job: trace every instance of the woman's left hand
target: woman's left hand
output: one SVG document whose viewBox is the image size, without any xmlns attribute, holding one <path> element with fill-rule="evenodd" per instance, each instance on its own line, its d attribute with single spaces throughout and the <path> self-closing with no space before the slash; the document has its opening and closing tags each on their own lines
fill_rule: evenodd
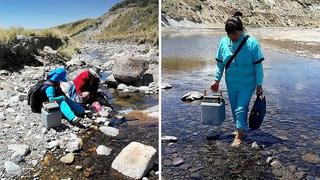
<svg viewBox="0 0 320 180">
<path fill-rule="evenodd" d="M 258 95 L 262 95 L 263 93 L 263 89 L 261 85 L 258 85 L 256 88 L 256 94 Z"/>
</svg>

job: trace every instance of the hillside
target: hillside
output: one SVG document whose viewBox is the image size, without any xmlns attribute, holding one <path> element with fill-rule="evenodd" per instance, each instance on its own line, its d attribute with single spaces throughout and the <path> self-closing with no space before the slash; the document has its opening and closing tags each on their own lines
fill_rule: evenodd
<svg viewBox="0 0 320 180">
<path fill-rule="evenodd" d="M 105 14 L 98 18 L 94 19 L 86 19 L 75 22 L 54 27 L 54 29 L 58 29 L 59 31 L 77 39 L 81 39 L 102 40 L 108 41 L 109 40 L 125 40 L 139 42 L 146 42 L 157 43 L 158 39 L 158 0 L 124 0 L 117 4 L 113 7 Z"/>
<path fill-rule="evenodd" d="M 182 26 L 187 27 L 211 27 L 222 26 L 223 24 L 230 15 L 233 9 L 238 9 L 244 14 L 243 19 L 246 26 L 255 27 L 272 27 L 270 26 L 279 27 L 288 27 L 292 26 L 297 27 L 320 27 L 320 1 L 316 0 L 238 0 L 162 0 L 162 25 L 174 27 Z"/>
</svg>

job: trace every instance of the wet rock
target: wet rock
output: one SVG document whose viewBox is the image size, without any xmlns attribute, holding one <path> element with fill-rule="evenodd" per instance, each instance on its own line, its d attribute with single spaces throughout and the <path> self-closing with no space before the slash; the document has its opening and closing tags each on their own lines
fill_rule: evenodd
<svg viewBox="0 0 320 180">
<path fill-rule="evenodd" d="M 115 79 L 113 75 L 112 74 L 106 78 L 105 82 L 108 86 L 110 88 L 117 88 L 119 84 Z"/>
<path fill-rule="evenodd" d="M 192 91 L 190 92 L 189 92 L 183 96 L 181 98 L 182 101 L 192 101 L 196 100 L 201 99 L 203 98 L 203 94 L 197 91 Z"/>
<path fill-rule="evenodd" d="M 161 139 L 162 142 L 176 142 L 177 141 L 177 137 L 173 136 L 162 136 Z"/>
<path fill-rule="evenodd" d="M 110 155 L 110 154 L 112 150 L 109 148 L 103 145 L 99 145 L 96 150 L 97 154 L 100 155 L 106 155 L 106 156 Z"/>
<path fill-rule="evenodd" d="M 74 154 L 73 153 L 69 153 L 64 156 L 60 158 L 60 161 L 64 163 L 65 164 L 69 164 L 73 163 L 74 159 Z"/>
<path fill-rule="evenodd" d="M 280 161 L 276 160 L 273 161 L 269 164 L 274 168 L 281 168 L 282 165 L 281 165 Z"/>
<path fill-rule="evenodd" d="M 172 87 L 172 85 L 168 83 L 162 83 L 161 85 L 161 89 L 171 89 Z"/>
<path fill-rule="evenodd" d="M 173 159 L 172 165 L 177 167 L 178 166 L 182 165 L 184 163 L 184 159 L 180 157 L 177 157 Z"/>
<path fill-rule="evenodd" d="M 18 154 L 22 156 L 26 156 L 30 151 L 29 146 L 22 144 L 10 144 L 12 145 L 8 145 L 8 149 L 14 151 L 15 154 Z"/>
<path fill-rule="evenodd" d="M 269 166 L 274 159 L 273 157 L 268 157 L 266 161 L 268 165 L 269 163 Z"/>
<path fill-rule="evenodd" d="M 138 89 L 138 90 L 143 92 L 148 91 L 150 91 L 150 88 L 147 86 L 140 86 Z"/>
<path fill-rule="evenodd" d="M 258 144 L 256 143 L 258 142 L 253 142 L 251 146 L 252 149 L 259 150 L 260 148 Z"/>
<path fill-rule="evenodd" d="M 20 176 L 22 174 L 22 170 L 21 167 L 13 162 L 9 161 L 7 161 L 4 163 L 4 167 L 5 169 L 7 174 L 16 176 Z"/>
<path fill-rule="evenodd" d="M 320 159 L 319 155 L 315 154 L 307 153 L 309 154 L 306 154 L 302 156 L 302 160 L 307 161 L 305 162 L 309 162 L 315 164 L 316 164 L 320 163 Z"/>
<path fill-rule="evenodd" d="M 103 133 L 108 136 L 115 137 L 119 135 L 119 130 L 113 127 L 105 126 L 103 126 L 98 129 Z"/>
<path fill-rule="evenodd" d="M 82 170 L 84 168 L 81 166 L 75 166 L 75 169 L 78 170 Z"/>
<path fill-rule="evenodd" d="M 115 60 L 112 70 L 112 73 L 117 82 L 129 83 L 133 83 L 140 80 L 141 79 L 143 74 L 148 70 L 149 64 L 145 59 L 137 57 L 123 57 L 120 59 Z"/>
<path fill-rule="evenodd" d="M 145 176 L 148 171 L 153 167 L 154 163 L 155 163 L 157 150 L 151 146 L 147 146 L 137 142 L 132 142 L 124 148 L 115 159 L 112 164 L 112 168 L 118 171 L 123 174 L 132 178 L 139 179 Z"/>
<path fill-rule="evenodd" d="M 117 88 L 117 90 L 123 91 L 128 90 L 128 86 L 124 84 L 119 84 Z"/>
</svg>

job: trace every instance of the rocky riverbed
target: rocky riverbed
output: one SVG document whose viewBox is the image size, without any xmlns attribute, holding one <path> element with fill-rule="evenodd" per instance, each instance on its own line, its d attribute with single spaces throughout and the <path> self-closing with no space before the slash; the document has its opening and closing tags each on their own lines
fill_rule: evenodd
<svg viewBox="0 0 320 180">
<path fill-rule="evenodd" d="M 138 45 L 127 43 L 85 43 L 80 49 L 81 54 L 77 54 L 69 61 L 62 59 L 69 73 L 69 79 L 73 79 L 80 71 L 92 66 L 100 66 L 104 72 L 101 84 L 101 90 L 108 94 L 113 109 L 105 108 L 101 114 L 94 113 L 92 117 L 86 117 L 81 122 L 81 126 L 72 126 L 64 120 L 62 126 L 52 129 L 46 129 L 42 124 L 41 115 L 33 113 L 27 103 L 27 92 L 31 86 L 44 77 L 52 69 L 62 64 L 46 60 L 57 56 L 57 52 L 49 47 L 41 49 L 37 58 L 46 62 L 45 66 L 24 66 L 18 70 L 13 67 L 0 71 L 0 128 L 0 177 L 6 179 L 14 179 L 18 177 L 25 179 L 35 178 L 40 179 L 69 179 L 109 177 L 114 179 L 136 177 L 111 167 L 113 161 L 128 144 L 135 141 L 147 146 L 136 145 L 130 149 L 141 148 L 146 150 L 145 154 L 151 156 L 150 160 L 141 160 L 140 164 L 148 164 L 137 169 L 134 165 L 130 166 L 151 179 L 156 179 L 158 170 L 157 163 L 157 151 L 148 151 L 148 148 L 158 150 L 158 68 L 158 53 L 157 48 L 146 44 Z M 134 73 L 126 76 L 114 70 L 113 66 L 124 69 L 125 63 L 117 64 L 117 60 L 128 61 L 138 59 L 145 64 L 144 68 L 137 67 L 133 62 L 131 67 Z M 140 160 L 140 155 L 130 154 Z M 41 56 L 41 53 L 46 53 L 46 56 Z M 113 77 L 114 73 L 119 76 Z"/>
<path fill-rule="evenodd" d="M 212 128 L 201 123 L 201 100 L 196 100 L 202 97 L 204 89 L 208 92 L 213 79 L 215 64 L 213 60 L 217 45 L 223 33 L 209 34 L 193 32 L 186 35 L 177 35 L 163 37 L 162 61 L 163 65 L 162 81 L 171 84 L 172 88 L 162 90 L 162 165 L 162 176 L 166 179 L 302 179 L 319 179 L 319 137 L 318 133 L 320 129 L 319 122 L 320 102 L 318 98 L 314 98 L 319 94 L 318 81 L 320 64 L 318 60 L 312 59 L 268 49 L 264 49 L 265 60 L 264 65 L 264 92 L 267 102 L 267 113 L 260 130 L 256 131 L 249 131 L 244 139 L 244 143 L 238 148 L 234 149 L 230 145 L 234 137 L 235 126 L 232 118 L 227 94 L 223 92 L 226 102 L 226 120 L 219 126 L 213 132 L 220 132 L 220 136 L 208 140 L 206 135 L 212 135 Z M 220 86 L 221 90 L 227 90 L 223 79 Z M 180 99 L 186 94 L 186 99 L 192 102 L 185 102 Z M 250 110 L 255 99 L 253 95 Z"/>
</svg>

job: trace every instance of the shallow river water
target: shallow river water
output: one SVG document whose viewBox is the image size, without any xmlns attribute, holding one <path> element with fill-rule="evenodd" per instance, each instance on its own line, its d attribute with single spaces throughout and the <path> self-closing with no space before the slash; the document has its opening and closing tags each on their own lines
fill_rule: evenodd
<svg viewBox="0 0 320 180">
<path fill-rule="evenodd" d="M 212 81 L 215 67 L 214 57 L 219 40 L 223 34 L 200 34 L 196 34 L 185 36 L 179 35 L 162 37 L 162 60 L 164 65 L 173 59 L 185 58 L 190 59 L 190 67 L 178 70 L 162 68 L 162 82 L 169 82 L 174 88 L 167 90 L 162 90 L 162 135 L 172 135 L 178 138 L 177 143 L 162 143 L 162 168 L 163 176 L 167 179 L 210 179 L 215 178 L 278 179 L 315 179 L 320 177 L 320 96 L 320 62 L 313 59 L 304 58 L 280 52 L 264 49 L 265 58 L 264 65 L 264 90 L 267 101 L 267 114 L 260 130 L 248 133 L 241 147 L 237 149 L 229 148 L 233 138 L 232 132 L 236 130 L 231 116 L 229 103 L 227 106 L 227 114 L 226 121 L 218 128 L 223 132 L 218 140 L 206 141 L 206 135 L 210 127 L 201 124 L 201 112 L 200 101 L 189 103 L 181 102 L 180 97 L 191 90 L 202 91 L 209 88 Z M 266 161 L 269 156 L 280 162 L 279 166 L 272 167 Z M 253 142 L 257 142 L 261 149 L 256 151 L 250 147 Z M 177 166 L 173 165 L 176 159 L 181 157 L 184 163 Z M 193 65 L 195 60 L 204 61 L 201 65 Z M 226 90 L 224 78 L 220 88 Z M 228 98 L 226 92 L 224 94 L 228 104 Z M 255 97 L 254 95 L 251 101 L 251 107 Z M 184 60 L 184 64 L 189 62 Z"/>
</svg>

